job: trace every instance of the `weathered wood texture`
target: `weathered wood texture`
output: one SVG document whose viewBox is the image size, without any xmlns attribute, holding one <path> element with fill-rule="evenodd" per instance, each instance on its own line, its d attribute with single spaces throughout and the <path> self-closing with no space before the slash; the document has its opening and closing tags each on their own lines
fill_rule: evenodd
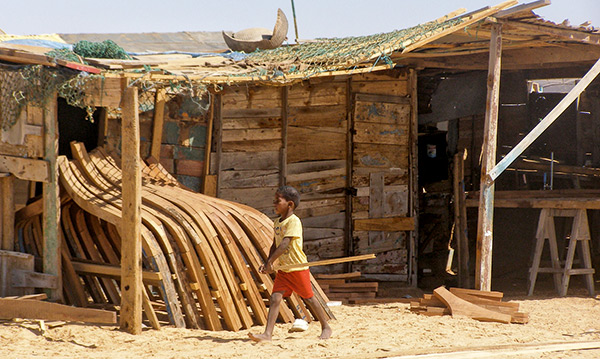
<svg viewBox="0 0 600 359">
<path fill-rule="evenodd" d="M 357 189 L 352 205 L 354 249 L 355 253 L 383 253 L 374 260 L 351 266 L 364 273 L 401 275 L 407 278 L 408 271 L 406 231 L 414 230 L 414 221 L 409 212 L 409 176 L 411 172 L 409 157 L 412 145 L 411 126 L 411 90 L 409 85 L 408 74 L 403 72 L 391 72 L 377 76 L 373 74 L 358 76 L 352 80 L 353 102 L 353 123 L 354 129 L 352 139 L 352 186 Z"/>
<path fill-rule="evenodd" d="M 122 218 L 120 230 L 123 239 L 121 257 L 122 268 L 121 281 L 121 308 L 120 325 L 122 329 L 132 334 L 140 334 L 142 318 L 142 288 L 141 265 L 142 252 L 141 239 L 141 168 L 139 152 L 140 139 L 139 134 L 138 93 L 137 87 L 131 87 L 124 90 L 122 105 L 123 116 L 122 120 L 123 156 L 123 182 L 122 187 L 123 199 Z"/>
<path fill-rule="evenodd" d="M 58 123 L 57 112 L 58 108 L 56 92 L 54 95 L 47 98 L 43 112 L 44 132 L 44 159 L 47 163 L 48 181 L 43 183 L 42 187 L 43 199 L 43 244 L 42 248 L 43 262 L 43 272 L 49 274 L 57 276 L 60 289 L 61 277 L 61 248 L 59 228 L 60 216 L 59 181 L 57 161 L 58 153 Z M 50 289 L 47 293 L 50 299 L 57 300 L 62 299 L 62 291 L 55 289 Z"/>
</svg>

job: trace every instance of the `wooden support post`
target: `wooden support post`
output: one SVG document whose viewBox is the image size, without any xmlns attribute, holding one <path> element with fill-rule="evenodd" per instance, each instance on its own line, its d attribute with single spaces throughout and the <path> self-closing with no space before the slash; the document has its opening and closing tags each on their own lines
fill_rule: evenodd
<svg viewBox="0 0 600 359">
<path fill-rule="evenodd" d="M 219 197 L 220 185 L 221 178 L 222 156 L 222 138 L 223 134 L 222 123 L 222 108 L 223 110 L 222 101 L 222 97 L 221 93 L 215 94 L 214 115 L 214 121 L 216 140 L 216 171 L 215 175 L 217 176 L 216 180 L 216 184 L 215 197 Z"/>
<path fill-rule="evenodd" d="M 142 257 L 141 252 L 142 248 L 141 241 L 141 168 L 139 150 L 140 140 L 139 131 L 138 96 L 138 87 L 129 87 L 124 90 L 121 106 L 122 112 L 122 199 L 123 202 L 121 230 L 122 243 L 121 252 L 121 307 L 120 328 L 132 334 L 140 334 L 142 319 L 142 274 L 141 265 Z"/>
<path fill-rule="evenodd" d="M 214 115 L 214 111 L 215 103 L 214 105 L 214 99 L 210 101 L 210 107 L 207 122 L 206 136 L 205 145 L 205 150 L 204 169 L 202 185 L 202 193 L 210 195 L 209 190 L 213 181 L 210 181 L 210 164 L 212 147 Z M 210 99 L 210 92 L 208 94 Z"/>
<path fill-rule="evenodd" d="M 156 89 L 154 108 L 153 131 L 151 147 L 151 151 L 150 155 L 155 159 L 160 162 L 160 155 L 162 140 L 163 129 L 164 119 L 164 113 L 166 97 L 166 89 Z"/>
<path fill-rule="evenodd" d="M 454 155 L 454 204 L 455 234 L 458 256 L 458 285 L 462 288 L 470 288 L 470 278 L 468 265 L 469 259 L 467 228 L 465 188 L 464 179 L 464 162 L 466 154 L 466 150 L 462 150 Z"/>
<path fill-rule="evenodd" d="M 479 208 L 478 217 L 476 269 L 475 277 L 476 283 L 476 289 L 490 291 L 491 287 L 492 251 L 493 243 L 493 219 L 494 197 L 494 182 L 488 180 L 489 172 L 494 166 L 496 161 L 497 129 L 501 64 L 502 42 L 502 25 L 493 22 L 491 29 L 490 49 L 487 88 L 486 113 L 485 118 L 481 172 Z"/>
<path fill-rule="evenodd" d="M 286 184 L 287 176 L 287 154 L 288 140 L 287 136 L 288 128 L 288 119 L 289 107 L 288 103 L 289 87 L 285 85 L 282 89 L 281 119 L 281 138 L 280 161 L 279 182 L 279 186 L 282 186 Z"/>
<path fill-rule="evenodd" d="M 352 186 L 353 156 L 353 137 L 354 121 L 353 110 L 352 77 L 348 77 L 346 84 L 346 119 L 347 123 L 346 140 L 346 179 L 345 183 L 346 187 L 345 200 L 345 211 L 346 215 L 345 222 L 345 231 L 344 254 L 347 256 L 354 254 L 353 241 L 353 236 L 352 213 L 353 212 L 352 201 L 353 196 L 351 190 Z M 349 262 L 344 264 L 344 272 L 351 272 L 351 263 Z"/>
<path fill-rule="evenodd" d="M 104 146 L 106 138 L 108 127 L 108 112 L 106 108 L 101 108 L 100 111 L 99 116 L 98 131 L 97 146 Z"/>
<path fill-rule="evenodd" d="M 409 255 L 408 262 L 409 284 L 415 287 L 417 286 L 417 276 L 418 234 L 419 203 L 418 194 L 419 193 L 418 178 L 418 110 L 417 72 L 413 69 L 409 69 L 409 78 L 411 109 L 410 146 L 410 163 L 409 167 L 410 171 L 409 213 L 415 220 L 414 224 L 416 229 L 410 232 L 409 237 Z"/>
<path fill-rule="evenodd" d="M 49 274 L 57 276 L 58 278 L 57 288 L 53 289 L 47 289 L 47 294 L 50 300 L 62 300 L 61 241 L 59 237 L 60 215 L 59 180 L 57 161 L 58 155 L 58 131 L 57 108 L 57 98 L 56 93 L 52 96 L 49 96 L 46 100 L 43 111 L 44 133 L 44 158 L 48 166 L 48 182 L 43 182 L 43 272 Z"/>
<path fill-rule="evenodd" d="M 14 176 L 9 173 L 2 173 L 0 176 L 0 198 L 2 213 L 2 217 L 0 225 L 0 235 L 2 236 L 1 245 L 1 250 L 14 251 L 14 236 L 15 214 L 14 191 Z"/>
</svg>

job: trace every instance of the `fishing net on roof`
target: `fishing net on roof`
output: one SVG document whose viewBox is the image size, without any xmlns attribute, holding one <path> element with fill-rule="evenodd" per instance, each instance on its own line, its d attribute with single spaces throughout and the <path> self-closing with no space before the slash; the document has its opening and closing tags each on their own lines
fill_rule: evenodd
<svg viewBox="0 0 600 359">
<path fill-rule="evenodd" d="M 365 36 L 325 39 L 319 39 L 315 41 L 294 46 L 285 46 L 270 50 L 258 50 L 247 55 L 246 61 L 258 66 L 257 75 L 269 75 L 304 74 L 308 76 L 320 72 L 341 69 L 350 69 L 368 61 L 375 60 L 372 66 L 392 63 L 389 57 L 394 51 L 401 51 L 409 46 L 459 24 L 466 20 L 460 17 L 444 21 L 433 21 L 402 30 L 396 30 L 391 32 Z M 247 72 L 242 76 L 248 76 Z"/>
<path fill-rule="evenodd" d="M 87 109 L 90 116 L 93 111 L 86 100 L 85 87 L 97 82 L 92 80 L 101 76 L 62 68 L 52 68 L 40 65 L 31 65 L 27 66 L 0 66 L 0 121 L 3 130 L 8 130 L 16 123 L 24 108 L 28 105 L 43 107 L 47 100 L 56 93 L 65 99 L 72 106 Z"/>
<path fill-rule="evenodd" d="M 93 121 L 93 114 L 96 108 L 90 93 L 103 93 L 104 76 L 100 74 L 92 74 L 61 67 L 51 67 L 39 65 L 16 66 L 0 65 L 0 125 L 3 130 L 9 130 L 18 120 L 26 106 L 43 107 L 47 100 L 56 93 L 60 97 L 64 98 L 69 105 L 87 110 L 87 120 Z M 129 85 L 139 87 L 139 112 L 150 111 L 154 109 L 156 89 L 165 89 L 166 100 L 179 96 L 187 98 L 193 109 L 187 112 L 201 115 L 207 112 L 210 104 L 207 85 L 198 81 L 180 80 L 149 81 L 145 80 L 144 73 L 140 73 L 140 80 L 135 80 Z"/>
</svg>

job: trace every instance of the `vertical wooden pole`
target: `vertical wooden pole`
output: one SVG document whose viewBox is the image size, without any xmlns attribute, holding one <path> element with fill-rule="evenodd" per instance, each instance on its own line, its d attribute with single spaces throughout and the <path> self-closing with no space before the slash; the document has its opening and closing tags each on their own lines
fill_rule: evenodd
<svg viewBox="0 0 600 359">
<path fill-rule="evenodd" d="M 468 264 L 469 260 L 468 241 L 467 233 L 466 212 L 464 174 L 464 162 L 466 154 L 466 150 L 462 150 L 454 155 L 454 199 L 455 235 L 457 247 L 458 259 L 458 285 L 462 288 L 470 288 L 470 278 Z"/>
<path fill-rule="evenodd" d="M 476 289 L 491 291 L 493 232 L 494 186 L 494 182 L 489 177 L 489 173 L 496 163 L 497 130 L 501 65 L 502 41 L 502 25 L 493 22 L 490 42 L 486 108 L 483 144 L 483 152 L 481 170 L 477 239 L 476 274 L 475 272 Z"/>
<path fill-rule="evenodd" d="M 345 237 L 344 252 L 347 257 L 354 253 L 353 242 L 353 235 L 352 212 L 353 211 L 352 202 L 353 195 L 351 190 L 352 186 L 353 154 L 353 135 L 354 125 L 352 85 L 352 79 L 350 76 L 346 83 L 346 119 L 347 123 L 346 138 L 346 179 L 345 210 L 346 214 L 345 227 Z M 349 262 L 344 264 L 344 268 L 345 272 L 350 272 L 352 264 Z"/>
<path fill-rule="evenodd" d="M 288 119 L 289 107 L 288 103 L 289 87 L 285 85 L 282 89 L 282 94 L 281 123 L 282 121 L 281 128 L 282 146 L 280 152 L 280 164 L 279 181 L 279 185 L 282 186 L 286 184 L 287 176 L 287 158 L 288 136 L 287 137 L 288 129 Z"/>
<path fill-rule="evenodd" d="M 217 176 L 216 185 L 215 196 L 219 197 L 221 187 L 220 183 L 221 181 L 222 155 L 222 138 L 223 134 L 222 115 L 222 93 L 215 94 L 215 101 L 213 110 L 214 116 L 214 121 L 216 140 L 216 171 L 215 175 Z"/>
<path fill-rule="evenodd" d="M 59 237 L 60 215 L 59 180 L 57 163 L 58 151 L 58 137 L 57 98 L 56 94 L 47 98 L 45 103 L 43 112 L 44 134 L 44 159 L 47 161 L 49 169 L 49 181 L 43 184 L 43 269 L 44 273 L 54 275 L 58 277 L 58 284 L 57 288 L 47 290 L 48 297 L 52 300 L 62 300 L 61 253 L 61 241 Z"/>
<path fill-rule="evenodd" d="M 206 195 L 210 187 L 209 185 L 210 177 L 210 166 L 212 146 L 213 134 L 214 112 L 214 99 L 215 98 L 211 99 L 212 96 L 209 91 L 208 95 L 210 100 L 210 106 L 208 115 L 206 132 L 205 149 L 204 169 L 202 185 L 202 193 Z"/>
<path fill-rule="evenodd" d="M 121 104 L 122 112 L 122 202 L 123 200 L 121 231 L 122 242 L 121 249 L 121 310 L 120 325 L 122 329 L 132 334 L 140 334 L 142 318 L 142 285 L 141 266 L 142 262 L 141 227 L 141 170 L 139 150 L 140 146 L 138 103 L 138 87 L 127 87 L 124 92 Z"/>
<path fill-rule="evenodd" d="M 410 153 L 409 164 L 410 175 L 409 214 L 414 218 L 415 224 L 415 230 L 411 231 L 409 235 L 409 255 L 408 262 L 409 284 L 416 287 L 417 285 L 417 267 L 419 215 L 419 206 L 418 167 L 418 102 L 417 79 L 417 72 L 413 69 L 409 69 L 409 85 L 411 108 L 410 136 L 409 149 Z"/>
<path fill-rule="evenodd" d="M 0 201 L 2 204 L 2 219 L 0 224 L 2 239 L 1 250 L 14 251 L 14 225 L 15 215 L 14 192 L 14 176 L 9 173 L 2 173 L 0 176 Z"/>
<path fill-rule="evenodd" d="M 150 155 L 155 159 L 160 162 L 160 156 L 162 140 L 164 119 L 164 113 L 166 97 L 166 89 L 156 89 L 154 108 L 153 131 L 151 147 L 151 151 Z"/>
<path fill-rule="evenodd" d="M 108 120 L 108 112 L 106 108 L 101 108 L 100 111 L 99 116 L 98 131 L 97 146 L 104 146 L 105 141 L 107 132 Z"/>
</svg>

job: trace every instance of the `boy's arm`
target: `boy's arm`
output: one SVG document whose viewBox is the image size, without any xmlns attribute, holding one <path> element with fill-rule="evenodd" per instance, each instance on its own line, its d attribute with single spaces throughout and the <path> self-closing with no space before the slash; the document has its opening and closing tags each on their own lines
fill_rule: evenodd
<svg viewBox="0 0 600 359">
<path fill-rule="evenodd" d="M 270 273 L 274 272 L 273 268 L 273 264 L 275 260 L 281 256 L 288 248 L 291 241 L 292 237 L 284 237 L 278 247 L 276 247 L 274 242 L 271 248 L 270 254 L 265 264 L 260 267 L 259 271 L 263 273 Z"/>
</svg>

